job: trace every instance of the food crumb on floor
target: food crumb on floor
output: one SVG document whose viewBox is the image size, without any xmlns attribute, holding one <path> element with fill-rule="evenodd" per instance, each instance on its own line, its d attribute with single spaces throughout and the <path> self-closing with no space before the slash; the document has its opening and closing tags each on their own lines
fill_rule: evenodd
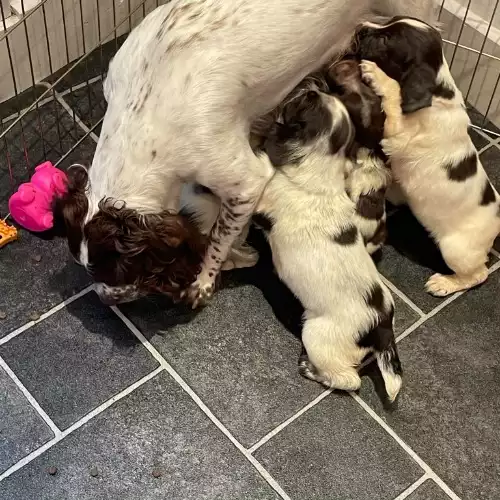
<svg viewBox="0 0 500 500">
<path fill-rule="evenodd" d="M 30 313 L 29 318 L 30 320 L 35 321 L 39 320 L 40 319 L 40 315 L 37 311 Z"/>
<path fill-rule="evenodd" d="M 56 467 L 52 466 L 47 468 L 47 473 L 50 475 L 56 475 L 58 471 L 58 469 Z"/>
</svg>

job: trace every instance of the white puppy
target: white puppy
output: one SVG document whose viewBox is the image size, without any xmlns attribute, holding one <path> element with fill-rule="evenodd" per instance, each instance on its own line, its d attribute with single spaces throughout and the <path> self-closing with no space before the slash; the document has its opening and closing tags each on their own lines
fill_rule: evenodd
<svg viewBox="0 0 500 500">
<path fill-rule="evenodd" d="M 367 354 L 374 352 L 384 379 L 389 400 L 393 401 L 401 388 L 401 369 L 393 333 L 393 299 L 384 285 L 356 227 L 355 205 L 345 192 L 345 174 L 354 167 L 344 153 L 354 139 L 354 129 L 346 109 L 337 97 L 311 90 L 300 93 L 286 104 L 282 113 L 283 123 L 278 123 L 263 145 L 273 164 L 280 165 L 264 192 L 256 210 L 269 218 L 271 227 L 268 236 L 276 269 L 280 277 L 305 307 L 302 341 L 307 354 L 300 360 L 300 370 L 303 375 L 330 387 L 345 390 L 357 390 L 362 383 L 356 368 Z"/>
<path fill-rule="evenodd" d="M 454 82 L 442 51 L 442 40 L 437 30 L 416 19 L 398 18 L 384 25 L 364 23 L 357 33 L 359 57 L 366 60 L 360 65 L 365 79 L 382 98 L 382 105 L 386 115 L 382 146 L 390 161 L 392 173 L 402 190 L 413 213 L 432 235 L 439 247 L 446 264 L 455 273 L 451 275 L 435 274 L 427 281 L 426 289 L 437 297 L 473 287 L 485 281 L 488 275 L 486 264 L 489 252 L 500 229 L 499 195 L 489 181 L 468 133 L 470 123 L 461 94 Z"/>
</svg>

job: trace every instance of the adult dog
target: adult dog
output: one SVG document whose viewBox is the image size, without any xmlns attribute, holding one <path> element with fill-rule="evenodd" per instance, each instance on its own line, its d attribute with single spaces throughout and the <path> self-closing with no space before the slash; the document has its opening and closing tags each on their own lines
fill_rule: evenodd
<svg viewBox="0 0 500 500">
<path fill-rule="evenodd" d="M 348 48 L 356 25 L 375 16 L 414 15 L 432 21 L 434 0 L 309 0 L 174 0 L 155 10 L 132 32 L 111 63 L 104 88 L 108 106 L 92 166 L 88 173 L 80 168 L 72 169 L 68 195 L 58 202 L 55 211 L 64 221 L 72 254 L 93 276 L 99 296 L 107 303 L 130 301 L 151 292 L 163 292 L 178 298 L 185 296 L 195 306 L 208 300 L 213 292 L 216 278 L 236 239 L 246 226 L 273 171 L 268 162 L 256 156 L 249 145 L 249 132 L 252 121 L 273 109 L 305 76 Z M 196 227 L 178 213 L 182 183 L 193 180 L 211 189 L 222 201 L 220 213 L 206 244 Z"/>
</svg>

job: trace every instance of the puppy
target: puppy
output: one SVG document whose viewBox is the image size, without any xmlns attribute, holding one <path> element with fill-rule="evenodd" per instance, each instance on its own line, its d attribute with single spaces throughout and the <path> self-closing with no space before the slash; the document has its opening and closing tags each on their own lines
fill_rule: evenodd
<svg viewBox="0 0 500 500">
<path fill-rule="evenodd" d="M 391 179 L 390 172 L 382 159 L 367 148 L 359 148 L 356 155 L 356 159 L 346 179 L 346 192 L 355 205 L 354 221 L 365 243 L 367 251 L 371 255 L 378 251 L 385 243 L 387 236 L 385 194 Z"/>
<path fill-rule="evenodd" d="M 369 253 L 373 254 L 383 246 L 387 236 L 385 202 L 385 193 L 391 182 L 390 170 L 385 165 L 386 158 L 380 146 L 383 134 L 385 116 L 381 106 L 381 100 L 369 86 L 363 82 L 361 73 L 357 61 L 353 59 L 345 59 L 325 67 L 323 72 L 329 91 L 339 98 L 349 112 L 349 116 L 355 127 L 355 151 L 356 161 L 346 180 L 346 190 L 351 199 L 356 205 L 355 222 L 363 237 Z"/>
<path fill-rule="evenodd" d="M 57 205 L 56 215 L 65 225 L 71 252 L 93 277 L 98 295 L 108 303 L 129 301 L 154 291 L 185 298 L 195 306 L 205 303 L 212 296 L 216 278 L 233 245 L 246 226 L 273 171 L 269 164 L 254 154 L 249 144 L 250 123 L 274 108 L 307 75 L 348 48 L 355 27 L 361 20 L 380 15 L 408 14 L 433 16 L 434 0 L 359 0 L 353 3 L 342 0 L 291 0 L 270 2 L 262 0 L 174 0 L 154 10 L 132 31 L 111 62 L 103 90 L 108 104 L 92 166 L 89 171 L 73 169 L 69 192 Z M 222 201 L 217 220 L 205 241 L 191 222 L 179 214 L 180 195 L 184 182 L 195 182 L 210 188 Z"/>
<path fill-rule="evenodd" d="M 473 287 L 485 281 L 488 275 L 486 264 L 494 240 L 500 231 L 499 196 L 487 177 L 474 146 L 468 134 L 469 120 L 462 95 L 455 84 L 443 55 L 441 38 L 437 30 L 425 23 L 412 18 L 396 18 L 385 24 L 363 23 L 357 32 L 357 55 L 363 60 L 361 67 L 364 78 L 382 99 L 382 105 L 386 116 L 382 146 L 390 161 L 392 172 L 404 194 L 413 213 L 432 235 L 439 247 L 446 264 L 455 273 L 451 275 L 434 274 L 425 286 L 432 295 L 443 296 Z"/>
<path fill-rule="evenodd" d="M 267 186 L 257 207 L 257 212 L 266 216 L 270 223 L 268 237 L 275 267 L 280 277 L 302 303 L 305 309 L 302 339 L 306 354 L 300 358 L 300 373 L 329 387 L 345 390 L 358 390 L 361 382 L 356 368 L 367 354 L 374 352 L 385 382 L 386 390 L 392 402 L 401 388 L 401 367 L 396 348 L 393 331 L 394 304 L 391 295 L 382 282 L 374 264 L 367 252 L 355 222 L 355 205 L 346 194 L 345 175 L 353 167 L 346 153 L 354 139 L 354 129 L 346 109 L 338 98 L 313 90 L 304 90 L 284 106 L 281 123 L 277 123 L 264 144 L 264 150 L 274 165 L 279 165 L 275 174 Z"/>
</svg>

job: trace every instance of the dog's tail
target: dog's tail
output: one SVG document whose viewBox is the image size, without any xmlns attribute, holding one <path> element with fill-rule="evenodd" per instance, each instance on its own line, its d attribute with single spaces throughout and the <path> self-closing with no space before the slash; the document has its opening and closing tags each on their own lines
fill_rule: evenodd
<svg viewBox="0 0 500 500">
<path fill-rule="evenodd" d="M 382 375 L 389 400 L 393 402 L 396 398 L 402 386 L 402 369 L 394 338 L 392 338 L 388 345 L 383 350 L 375 352 L 377 363 Z"/>
</svg>

